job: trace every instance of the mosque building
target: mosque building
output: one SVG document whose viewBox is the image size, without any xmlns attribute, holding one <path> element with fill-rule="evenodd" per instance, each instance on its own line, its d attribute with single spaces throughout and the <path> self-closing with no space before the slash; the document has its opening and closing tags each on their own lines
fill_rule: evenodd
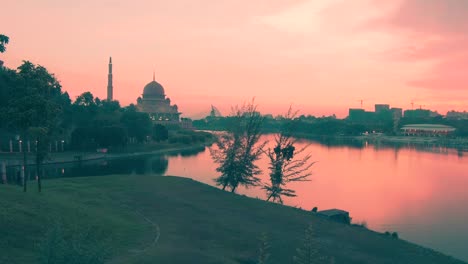
<svg viewBox="0 0 468 264">
<path fill-rule="evenodd" d="M 154 72 L 153 74 L 153 80 L 144 87 L 142 96 L 137 98 L 137 103 L 136 107 L 138 111 L 148 113 L 153 123 L 159 123 L 165 125 L 176 125 L 185 128 L 191 128 L 191 120 L 184 118 L 180 118 L 181 113 L 180 113 L 176 104 L 171 104 L 171 100 L 166 96 L 164 87 L 155 80 Z M 112 100 L 113 87 L 112 84 L 112 61 L 110 58 L 109 66 L 108 89 L 108 100 Z"/>
<path fill-rule="evenodd" d="M 153 73 L 153 80 L 144 87 L 142 97 L 137 98 L 137 109 L 142 112 L 148 113 L 153 121 L 160 122 L 168 122 L 172 123 L 176 122 L 180 122 L 180 113 L 177 105 L 171 105 L 171 101 L 170 98 L 166 97 L 164 88 L 160 83 L 156 82 Z"/>
</svg>

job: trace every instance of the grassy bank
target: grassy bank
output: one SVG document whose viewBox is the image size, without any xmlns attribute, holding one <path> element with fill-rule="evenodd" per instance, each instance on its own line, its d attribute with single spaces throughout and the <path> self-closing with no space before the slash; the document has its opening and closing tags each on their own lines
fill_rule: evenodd
<svg viewBox="0 0 468 264">
<path fill-rule="evenodd" d="M 315 229 L 319 253 L 324 256 L 333 256 L 336 263 L 462 263 L 439 253 L 358 227 L 339 224 L 318 217 L 309 212 L 228 193 L 189 179 L 174 177 L 124 175 L 118 176 L 89 177 L 49 180 L 44 182 L 43 193 L 24 193 L 16 186 L 0 186 L 0 263 L 38 263 L 39 257 L 45 254 L 44 245 L 53 245 L 54 231 L 59 224 L 65 240 L 80 245 L 80 249 L 89 249 L 91 253 L 104 253 L 109 263 L 255 263 L 258 238 L 264 231 L 269 235 L 271 247 L 270 263 L 290 263 L 296 248 L 300 245 L 305 228 L 311 223 Z M 80 239 L 75 234 L 91 234 L 93 239 Z"/>
</svg>

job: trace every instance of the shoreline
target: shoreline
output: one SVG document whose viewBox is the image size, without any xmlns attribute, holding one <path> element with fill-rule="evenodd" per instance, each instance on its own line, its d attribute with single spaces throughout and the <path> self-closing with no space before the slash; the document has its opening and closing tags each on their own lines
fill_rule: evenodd
<svg viewBox="0 0 468 264">
<path fill-rule="evenodd" d="M 318 141 L 320 143 L 328 143 L 323 141 L 336 140 L 336 143 L 349 143 L 352 141 L 362 143 L 368 142 L 372 144 L 381 144 L 381 143 L 396 147 L 412 145 L 416 146 L 427 147 L 434 147 L 434 146 L 451 148 L 452 149 L 462 151 L 468 151 L 468 138 L 446 138 L 426 137 L 404 136 L 373 135 L 363 136 L 364 135 L 356 136 L 345 136 L 323 135 L 316 135 L 310 134 L 298 133 L 293 135 L 300 139 L 305 139 Z"/>
<path fill-rule="evenodd" d="M 175 154 L 179 152 L 201 150 L 212 144 L 212 142 L 208 142 L 200 144 L 183 146 L 169 146 L 165 148 L 134 152 L 112 153 L 77 152 L 73 151 L 67 152 L 54 153 L 48 160 L 44 161 L 43 165 L 63 164 L 65 163 L 82 162 L 106 159 L 107 160 L 128 157 L 133 157 L 145 155 Z M 21 166 L 23 159 L 22 153 L 0 153 L 0 163 L 5 162 L 7 167 Z M 28 153 L 28 159 L 27 166 L 35 165 L 33 153 Z M 82 158 L 77 159 L 78 155 Z"/>
</svg>

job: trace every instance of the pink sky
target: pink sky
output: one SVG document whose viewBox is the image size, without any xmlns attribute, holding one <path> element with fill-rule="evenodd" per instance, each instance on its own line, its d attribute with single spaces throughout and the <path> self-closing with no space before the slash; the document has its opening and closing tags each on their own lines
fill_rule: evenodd
<svg viewBox="0 0 468 264">
<path fill-rule="evenodd" d="M 88 0 L 73 1 L 53 0 L 7 0 L 2 6 L 2 32 L 11 38 L 6 52 L 0 57 L 8 67 L 17 67 L 24 59 L 43 65 L 56 75 L 73 99 L 83 91 L 90 91 L 98 97 L 105 98 L 107 79 L 107 63 L 110 55 L 114 59 L 114 97 L 124 105 L 135 103 L 145 84 L 151 81 L 154 69 L 158 81 L 165 87 L 166 93 L 186 116 L 195 117 L 208 113 L 211 103 L 227 114 L 231 106 L 255 98 L 263 113 L 283 114 L 291 103 L 304 114 L 346 116 L 349 107 L 360 107 L 358 100 L 364 99 L 364 108 L 371 110 L 375 103 L 387 103 L 396 107 L 411 108 L 411 101 L 445 114 L 447 110 L 468 110 L 468 1 L 464 0 L 185 0 Z"/>
</svg>

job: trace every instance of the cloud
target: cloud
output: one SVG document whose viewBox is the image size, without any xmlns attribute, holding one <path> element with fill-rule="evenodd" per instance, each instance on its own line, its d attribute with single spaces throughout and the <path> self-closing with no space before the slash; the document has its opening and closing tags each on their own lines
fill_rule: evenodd
<svg viewBox="0 0 468 264">
<path fill-rule="evenodd" d="M 385 26 L 388 31 L 401 37 L 402 41 L 399 47 L 388 51 L 387 54 L 397 59 L 409 62 L 427 61 L 433 63 L 434 67 L 422 76 L 408 83 L 412 85 L 437 90 L 468 90 L 468 15 L 468 1 L 464 0 L 403 0 L 399 6 L 385 18 L 373 22 L 379 26 Z"/>
</svg>

